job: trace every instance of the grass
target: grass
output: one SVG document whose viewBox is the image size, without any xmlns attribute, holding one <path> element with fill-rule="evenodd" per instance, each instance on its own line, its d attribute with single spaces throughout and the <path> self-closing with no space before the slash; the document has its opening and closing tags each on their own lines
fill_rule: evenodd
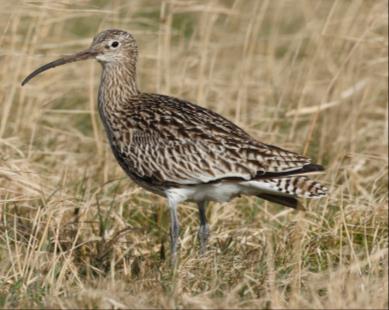
<svg viewBox="0 0 389 310">
<path fill-rule="evenodd" d="M 1 1 L 0 98 L 0 308 L 359 308 L 388 309 L 388 148 L 387 1 L 375 1 L 139 1 L 127 1 L 80 1 L 76 3 L 40 1 Z M 98 31 L 110 27 L 117 27 L 131 31 L 140 44 L 139 83 L 144 91 L 164 93 L 188 99 L 221 113 L 261 140 L 304 153 L 326 166 L 326 173 L 320 180 L 331 189 L 328 198 L 308 203 L 306 213 L 288 210 L 252 197 L 243 197 L 224 204 L 212 204 L 207 211 L 211 224 L 210 249 L 205 257 L 199 257 L 196 236 L 198 222 L 196 206 L 188 203 L 179 209 L 182 226 L 180 263 L 175 273 L 169 266 L 168 217 L 164 199 L 144 191 L 129 181 L 116 163 L 108 147 L 95 109 L 100 67 L 93 62 L 74 64 L 47 72 L 22 89 L 19 83 L 32 69 L 63 54 L 84 48 Z"/>
</svg>

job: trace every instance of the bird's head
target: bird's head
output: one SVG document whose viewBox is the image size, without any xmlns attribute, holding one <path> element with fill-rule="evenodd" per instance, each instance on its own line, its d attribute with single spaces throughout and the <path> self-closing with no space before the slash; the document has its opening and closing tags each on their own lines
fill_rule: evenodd
<svg viewBox="0 0 389 310">
<path fill-rule="evenodd" d="M 35 70 L 22 81 L 22 85 L 25 85 L 26 83 L 37 75 L 47 70 L 67 63 L 94 58 L 100 62 L 104 66 L 111 64 L 116 64 L 126 62 L 136 62 L 138 51 L 136 42 L 133 36 L 129 33 L 125 31 L 114 29 L 108 29 L 97 34 L 94 38 L 90 47 L 84 50 L 74 54 L 65 56 L 42 66 Z"/>
<path fill-rule="evenodd" d="M 104 64 L 107 63 L 122 62 L 128 60 L 134 60 L 137 56 L 137 52 L 138 50 L 136 42 L 134 38 L 130 33 L 120 30 L 113 29 L 109 29 L 102 32 L 95 36 L 91 45 L 90 50 L 96 55 L 95 58 L 100 62 Z"/>
</svg>

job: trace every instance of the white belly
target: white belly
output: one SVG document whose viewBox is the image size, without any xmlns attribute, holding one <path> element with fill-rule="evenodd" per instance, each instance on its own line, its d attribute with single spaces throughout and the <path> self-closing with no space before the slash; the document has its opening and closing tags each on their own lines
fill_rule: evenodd
<svg viewBox="0 0 389 310">
<path fill-rule="evenodd" d="M 168 189 L 165 194 L 177 203 L 185 201 L 201 202 L 202 201 L 209 201 L 226 202 L 239 195 L 255 195 L 260 193 L 273 191 L 270 184 L 259 181 L 243 181 L 234 183 L 232 182 L 208 184 L 202 184 L 194 186 L 186 186 L 179 188 Z"/>
</svg>

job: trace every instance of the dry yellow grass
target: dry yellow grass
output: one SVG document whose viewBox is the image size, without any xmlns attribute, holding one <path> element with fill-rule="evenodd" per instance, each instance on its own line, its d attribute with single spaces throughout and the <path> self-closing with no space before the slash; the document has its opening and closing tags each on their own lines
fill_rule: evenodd
<svg viewBox="0 0 389 310">
<path fill-rule="evenodd" d="M 387 1 L 286 1 L 282 0 L 180 1 L 1 1 L 0 71 L 0 307 L 122 308 L 162 307 L 229 308 L 388 308 L 388 249 L 387 144 L 388 136 Z M 181 261 L 175 274 L 163 256 L 168 257 L 168 225 L 164 199 L 154 196 L 133 185 L 117 165 L 107 145 L 95 108 L 100 67 L 94 62 L 73 64 L 44 73 L 22 89 L 19 83 L 32 69 L 62 54 L 78 50 L 88 45 L 93 35 L 104 28 L 122 28 L 135 34 L 140 46 L 139 82 L 143 90 L 168 94 L 188 99 L 219 112 L 237 123 L 259 139 L 307 154 L 328 168 L 322 180 L 330 189 L 329 198 L 309 204 L 305 213 L 284 209 L 255 198 L 244 197 L 225 204 L 212 204 L 208 211 L 212 233 L 207 257 L 198 257 L 197 209 L 191 203 L 181 207 L 182 234 Z"/>
</svg>

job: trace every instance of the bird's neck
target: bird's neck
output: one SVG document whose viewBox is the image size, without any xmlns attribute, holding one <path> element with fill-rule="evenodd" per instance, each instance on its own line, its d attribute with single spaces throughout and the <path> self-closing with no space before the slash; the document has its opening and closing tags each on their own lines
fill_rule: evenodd
<svg viewBox="0 0 389 310">
<path fill-rule="evenodd" d="M 109 105 L 113 108 L 118 108 L 121 106 L 130 104 L 132 98 L 140 94 L 136 81 L 136 60 L 129 60 L 126 62 L 108 63 L 103 66 L 99 91 L 99 102 L 107 106 Z"/>
</svg>

